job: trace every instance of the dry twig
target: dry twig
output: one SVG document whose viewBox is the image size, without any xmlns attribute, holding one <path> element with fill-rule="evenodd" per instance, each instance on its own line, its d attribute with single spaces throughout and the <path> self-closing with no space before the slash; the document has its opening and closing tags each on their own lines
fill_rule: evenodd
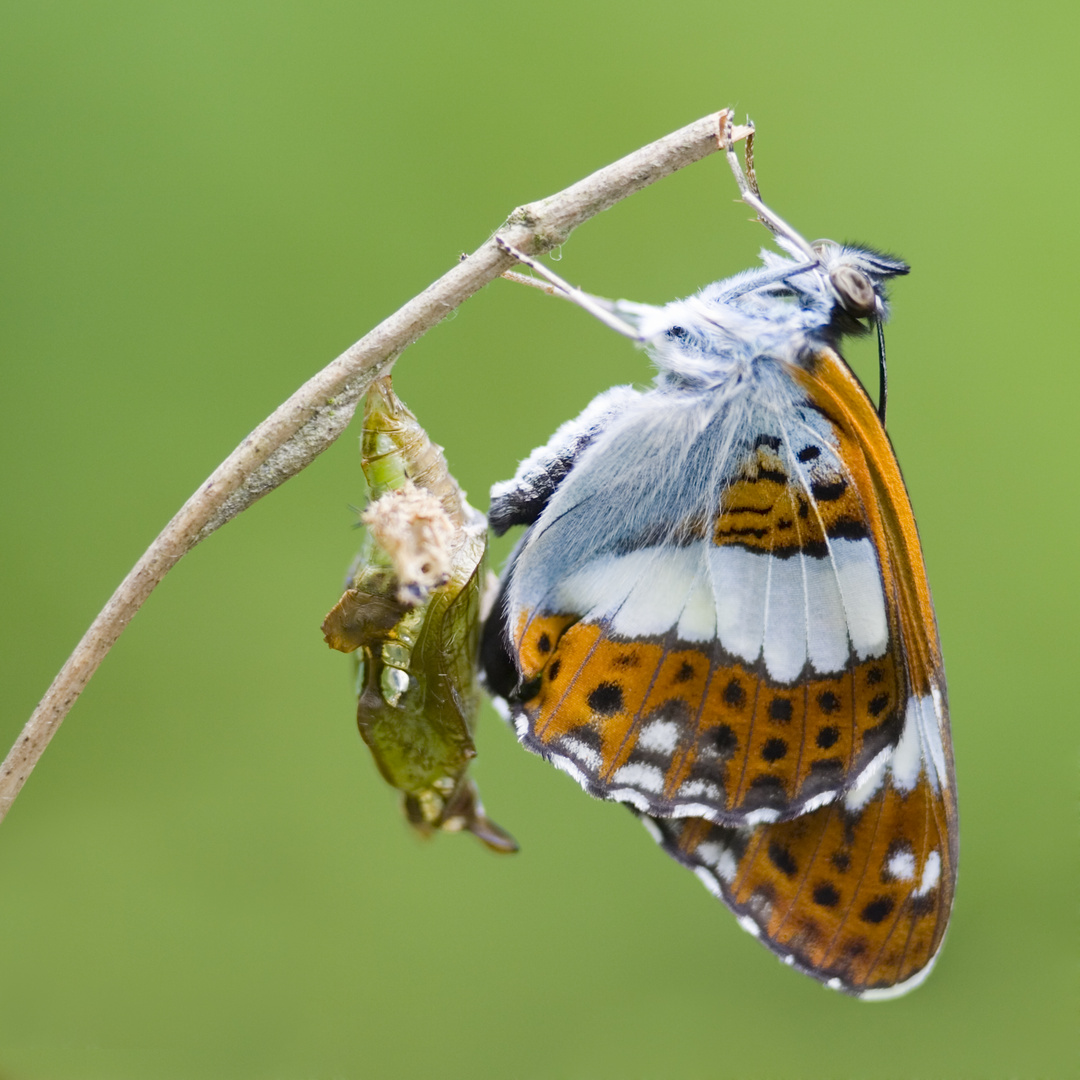
<svg viewBox="0 0 1080 1080">
<path fill-rule="evenodd" d="M 341 435 L 372 380 L 388 371 L 401 352 L 478 290 L 514 266 L 514 258 L 498 247 L 493 236 L 308 381 L 244 440 L 185 503 L 127 575 L 70 656 L 23 729 L 0 769 L 0 820 L 2 820 L 60 724 L 120 634 L 164 575 L 195 545 L 261 497 L 304 468 Z M 636 151 L 554 195 L 516 209 L 497 231 L 510 245 L 531 255 L 542 254 L 565 242 L 574 228 L 626 197 L 715 151 L 722 114 L 712 114 Z M 746 138 L 749 128 L 735 128 L 734 139 Z"/>
</svg>

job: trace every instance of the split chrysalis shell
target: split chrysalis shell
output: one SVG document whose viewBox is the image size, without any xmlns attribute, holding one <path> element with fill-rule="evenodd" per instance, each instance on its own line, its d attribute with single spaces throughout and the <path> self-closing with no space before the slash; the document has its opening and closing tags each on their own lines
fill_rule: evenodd
<svg viewBox="0 0 1080 1080">
<path fill-rule="evenodd" d="M 494 851 L 517 851 L 515 840 L 487 818 L 467 766 L 476 754 L 473 733 L 481 698 L 476 673 L 482 587 L 485 579 L 486 519 L 466 502 L 440 451 L 394 392 L 388 377 L 376 381 L 367 393 L 361 441 L 362 464 L 371 499 L 363 520 L 368 530 L 364 545 L 350 573 L 347 590 L 323 622 L 324 638 L 331 647 L 357 656 L 358 727 L 386 781 L 403 792 L 406 819 L 421 832 L 469 830 Z"/>
</svg>

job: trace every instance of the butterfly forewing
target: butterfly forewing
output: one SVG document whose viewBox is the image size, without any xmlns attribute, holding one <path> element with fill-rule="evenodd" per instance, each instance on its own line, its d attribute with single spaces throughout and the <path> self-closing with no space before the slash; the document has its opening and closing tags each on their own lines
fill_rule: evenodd
<svg viewBox="0 0 1080 1080">
<path fill-rule="evenodd" d="M 726 454 L 730 467 L 718 476 L 710 514 L 690 513 L 668 530 L 661 543 L 598 555 L 552 586 L 537 606 L 510 612 L 514 648 L 528 688 L 517 727 L 525 743 L 570 771 L 592 794 L 627 801 L 647 814 L 697 816 L 732 824 L 789 817 L 837 796 L 899 738 L 905 692 L 895 627 L 871 535 L 872 522 L 855 479 L 846 470 L 834 437 L 812 408 L 785 417 L 772 412 L 748 427 L 769 427 Z M 710 453 L 708 443 L 687 455 Z"/>
</svg>

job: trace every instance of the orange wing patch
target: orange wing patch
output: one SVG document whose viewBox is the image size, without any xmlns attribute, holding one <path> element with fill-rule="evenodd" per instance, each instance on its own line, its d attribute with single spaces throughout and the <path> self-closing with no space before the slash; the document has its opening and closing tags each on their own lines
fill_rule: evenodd
<svg viewBox="0 0 1080 1080">
<path fill-rule="evenodd" d="M 845 673 L 789 687 L 772 684 L 749 666 L 733 661 L 721 665 L 699 648 L 676 642 L 632 641 L 610 637 L 603 626 L 562 615 L 536 618 L 522 630 L 522 654 L 535 657 L 530 694 L 522 704 L 525 726 L 519 733 L 529 748 L 565 764 L 596 796 L 626 798 L 641 810 L 655 814 L 696 812 L 718 822 L 741 823 L 749 813 L 762 812 L 782 817 L 797 815 L 808 800 L 838 792 L 881 751 L 896 741 L 901 717 L 901 680 L 892 654 L 854 665 Z M 552 646 L 551 640 L 560 627 L 568 627 Z"/>
<path fill-rule="evenodd" d="M 651 829 L 671 856 L 708 876 L 713 888 L 742 921 L 791 964 L 847 993 L 886 996 L 886 991 L 926 973 L 942 941 L 952 901 L 955 852 L 948 835 L 946 805 L 923 776 L 906 796 L 888 783 L 857 813 L 849 813 L 840 802 L 790 821 L 741 830 L 718 826 L 701 819 L 663 819 L 651 821 Z"/>
<path fill-rule="evenodd" d="M 742 469 L 738 479 L 725 490 L 713 530 L 713 542 L 718 545 L 735 543 L 781 557 L 800 551 L 820 557 L 827 554 L 826 537 L 860 538 L 867 535 L 866 515 L 855 490 L 838 472 L 824 470 L 811 486 L 813 505 L 802 487 L 795 484 L 779 454 L 780 439 L 767 438 L 756 447 L 753 458 Z M 820 452 L 816 445 L 803 450 L 805 462 L 816 460 Z"/>
<path fill-rule="evenodd" d="M 518 665 L 523 679 L 528 680 L 536 677 L 550 661 L 553 649 L 567 627 L 577 620 L 578 616 L 570 615 L 544 615 L 534 617 L 530 620 L 523 615 L 520 621 L 517 650 Z"/>
<path fill-rule="evenodd" d="M 807 392 L 809 398 L 830 422 L 840 445 L 840 452 L 868 512 L 870 533 L 880 559 L 891 623 L 896 621 L 905 652 L 905 666 L 912 680 L 911 693 L 928 694 L 932 681 L 944 686 L 943 666 L 934 613 L 917 530 L 906 488 L 888 437 L 863 387 L 837 352 L 826 349 L 816 354 L 809 370 L 792 369 L 792 373 Z"/>
</svg>

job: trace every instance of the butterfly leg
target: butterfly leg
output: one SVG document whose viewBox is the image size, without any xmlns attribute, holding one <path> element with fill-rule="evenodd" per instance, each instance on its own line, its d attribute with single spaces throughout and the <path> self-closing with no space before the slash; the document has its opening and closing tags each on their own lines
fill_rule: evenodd
<svg viewBox="0 0 1080 1080">
<path fill-rule="evenodd" d="M 576 304 L 613 330 L 635 341 L 643 341 L 642 337 L 635 327 L 614 314 L 614 304 L 610 301 L 591 295 L 576 287 L 571 285 L 540 262 L 515 248 L 500 237 L 496 236 L 496 243 L 506 252 L 541 276 L 558 290 L 559 294 Z"/>
</svg>

